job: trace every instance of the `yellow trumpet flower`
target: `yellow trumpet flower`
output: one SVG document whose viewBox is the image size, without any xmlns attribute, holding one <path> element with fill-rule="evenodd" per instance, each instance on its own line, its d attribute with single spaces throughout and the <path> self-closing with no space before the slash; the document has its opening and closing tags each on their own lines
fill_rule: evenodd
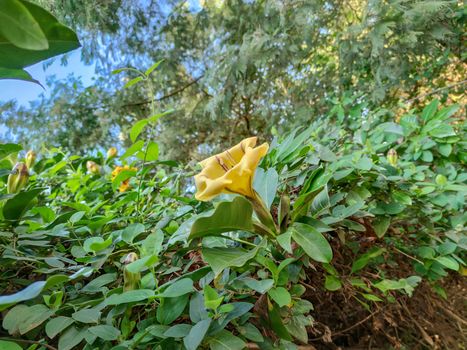
<svg viewBox="0 0 467 350">
<path fill-rule="evenodd" d="M 203 160 L 200 164 L 203 168 L 201 172 L 195 176 L 195 181 L 197 189 L 196 198 L 201 201 L 208 201 L 222 193 L 233 193 L 240 194 L 250 199 L 256 197 L 253 188 L 253 179 L 255 171 L 262 157 L 266 156 L 269 146 L 266 142 L 256 148 L 257 136 L 245 139 L 235 146 L 219 154 Z"/>
<path fill-rule="evenodd" d="M 130 167 L 127 165 L 123 166 L 125 167 L 117 166 L 116 166 L 111 175 L 112 179 L 112 181 L 123 171 L 129 170 L 133 171 L 137 171 L 138 169 L 135 167 Z M 129 187 L 130 189 L 130 185 L 129 183 L 130 179 L 123 180 L 119 187 L 119 192 L 125 192 Z"/>
</svg>

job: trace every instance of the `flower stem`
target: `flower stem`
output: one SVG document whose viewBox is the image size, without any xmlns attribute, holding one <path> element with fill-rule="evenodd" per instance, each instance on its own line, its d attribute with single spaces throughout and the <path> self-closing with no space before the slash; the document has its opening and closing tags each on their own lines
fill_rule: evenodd
<svg viewBox="0 0 467 350">
<path fill-rule="evenodd" d="M 266 205 L 259 195 L 254 191 L 254 198 L 248 198 L 251 203 L 256 214 L 261 223 L 269 229 L 274 236 L 276 236 L 278 231 L 277 227 L 271 214 Z"/>
</svg>

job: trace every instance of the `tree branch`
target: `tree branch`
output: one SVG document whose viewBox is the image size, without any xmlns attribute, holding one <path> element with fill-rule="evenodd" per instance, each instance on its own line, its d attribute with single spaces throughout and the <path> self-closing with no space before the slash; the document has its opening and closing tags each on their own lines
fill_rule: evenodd
<svg viewBox="0 0 467 350">
<path fill-rule="evenodd" d="M 462 85 L 467 83 L 467 80 L 463 80 L 463 81 L 458 82 L 441 88 L 433 90 L 430 92 L 423 94 L 420 95 L 410 99 L 403 101 L 405 103 L 411 103 L 414 101 L 421 99 L 430 95 L 435 94 L 441 91 L 445 90 L 458 86 Z"/>
</svg>

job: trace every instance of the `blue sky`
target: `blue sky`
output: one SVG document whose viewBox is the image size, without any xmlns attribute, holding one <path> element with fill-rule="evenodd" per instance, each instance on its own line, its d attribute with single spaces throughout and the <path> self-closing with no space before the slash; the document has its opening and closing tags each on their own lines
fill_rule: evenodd
<svg viewBox="0 0 467 350">
<path fill-rule="evenodd" d="M 92 85 L 95 74 L 95 69 L 94 65 L 85 65 L 81 60 L 81 49 L 77 49 L 66 55 L 68 61 L 66 65 L 61 65 L 61 60 L 62 56 L 58 56 L 49 60 L 31 66 L 26 68 L 29 73 L 44 86 L 45 90 L 37 84 L 18 80 L 0 80 L 0 103 L 15 99 L 20 104 L 26 106 L 32 101 L 36 100 L 41 93 L 49 94 L 49 88 L 46 83 L 46 77 L 55 75 L 57 79 L 65 79 L 68 75 L 72 73 L 77 77 L 81 77 L 84 86 Z"/>
</svg>

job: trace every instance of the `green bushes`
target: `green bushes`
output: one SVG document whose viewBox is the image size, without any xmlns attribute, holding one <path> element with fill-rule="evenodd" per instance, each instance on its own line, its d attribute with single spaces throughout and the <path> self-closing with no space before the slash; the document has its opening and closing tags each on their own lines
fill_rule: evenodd
<svg viewBox="0 0 467 350">
<path fill-rule="evenodd" d="M 355 121 L 360 127 L 351 129 L 328 119 L 274 139 L 256 171 L 253 186 L 261 201 L 262 209 L 249 195 L 222 194 L 208 202 L 195 201 L 193 176 L 200 169 L 158 159 L 155 143 L 138 140 L 141 125 L 132 130 L 132 140 L 135 146 L 116 157 L 113 150 L 107 157 L 98 152 L 92 157 L 63 154 L 60 149 L 41 150 L 30 170 L 28 184 L 17 194 L 7 194 L 8 169 L 19 148 L 11 145 L 1 145 L 3 184 L 1 234 L 1 288 L 0 307 L 4 313 L 2 326 L 12 343 L 30 340 L 60 349 L 84 348 L 123 349 L 242 349 L 249 343 L 256 343 L 263 349 L 294 349 L 297 344 L 308 343 L 309 331 L 315 316 L 308 294 L 318 290 L 351 290 L 354 297 L 370 311 L 376 304 L 389 303 L 404 294 L 410 295 L 423 280 L 446 298 L 439 281 L 451 271 L 465 271 L 465 232 L 466 156 L 465 123 L 456 117 L 457 105 L 439 108 L 436 100 L 421 112 L 401 116 L 400 122 L 388 122 L 374 112 Z M 399 259 L 411 261 L 412 271 L 396 271 Z M 310 280 L 310 270 L 321 275 L 321 280 Z M 239 172 L 232 181 L 240 181 L 243 174 Z M 347 264 L 335 263 L 345 258 Z"/>
</svg>

